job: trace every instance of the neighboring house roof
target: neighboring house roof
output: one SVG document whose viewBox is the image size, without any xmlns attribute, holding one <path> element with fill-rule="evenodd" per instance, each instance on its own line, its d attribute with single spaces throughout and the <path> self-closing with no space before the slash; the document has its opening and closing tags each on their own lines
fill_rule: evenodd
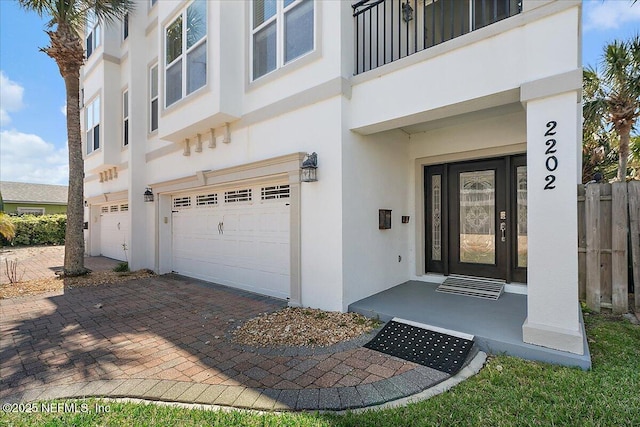
<svg viewBox="0 0 640 427">
<path fill-rule="evenodd" d="M 4 203 L 28 203 L 51 204 L 60 204 L 67 205 L 68 186 L 58 185 L 39 184 L 15 182 L 0 181 L 0 196 Z"/>
</svg>

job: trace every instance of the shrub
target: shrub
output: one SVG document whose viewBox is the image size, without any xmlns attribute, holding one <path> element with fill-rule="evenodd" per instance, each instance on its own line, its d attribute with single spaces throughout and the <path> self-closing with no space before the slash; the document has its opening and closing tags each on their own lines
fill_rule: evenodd
<svg viewBox="0 0 640 427">
<path fill-rule="evenodd" d="M 66 214 L 56 214 L 52 215 L 41 215 L 37 216 L 31 215 L 15 216 L 9 217 L 15 228 L 15 236 L 10 242 L 1 236 L 3 246 L 9 244 L 14 246 L 29 245 L 60 245 L 64 244 L 65 233 L 66 229 Z"/>
<path fill-rule="evenodd" d="M 0 213 L 0 237 L 9 241 L 13 239 L 15 235 L 15 227 L 9 216 L 1 212 Z"/>
<path fill-rule="evenodd" d="M 128 262 L 119 262 L 113 269 L 114 272 L 129 272 L 129 269 Z"/>
</svg>

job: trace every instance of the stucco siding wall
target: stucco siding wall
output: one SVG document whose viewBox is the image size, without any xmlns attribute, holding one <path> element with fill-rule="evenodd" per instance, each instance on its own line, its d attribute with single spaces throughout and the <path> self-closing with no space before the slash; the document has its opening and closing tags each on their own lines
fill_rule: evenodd
<svg viewBox="0 0 640 427">
<path fill-rule="evenodd" d="M 8 203 L 4 202 L 4 212 L 8 214 L 14 213 L 18 213 L 18 207 L 31 208 L 45 208 L 45 214 L 51 214 L 66 213 L 67 209 L 66 205 L 35 204 L 25 203 Z"/>
<path fill-rule="evenodd" d="M 343 134 L 343 207 L 342 211 L 343 225 L 344 311 L 353 302 L 391 287 L 408 280 L 409 275 L 410 249 L 407 243 L 414 216 L 408 205 L 408 172 L 411 168 L 409 160 L 409 137 L 401 131 L 391 131 L 373 136 L 362 136 L 346 130 Z M 379 209 L 392 209 L 392 222 L 391 229 L 379 230 Z M 402 215 L 409 215 L 411 219 L 409 224 L 401 224 Z"/>
<path fill-rule="evenodd" d="M 204 144 L 202 152 L 197 153 L 192 146 L 190 156 L 184 156 L 182 150 L 151 160 L 146 165 L 147 179 L 150 184 L 180 178 L 194 176 L 197 171 L 218 170 L 298 152 L 318 152 L 318 182 L 301 184 L 301 260 L 302 304 L 330 310 L 342 310 L 342 184 L 341 121 L 341 97 L 338 96 L 279 116 L 243 127 L 232 126 L 230 142 L 226 144 L 218 141 L 215 148 L 209 148 Z M 160 244 L 160 251 L 167 251 L 171 248 L 167 242 Z M 149 223 L 155 221 L 153 211 L 147 211 Z"/>
</svg>

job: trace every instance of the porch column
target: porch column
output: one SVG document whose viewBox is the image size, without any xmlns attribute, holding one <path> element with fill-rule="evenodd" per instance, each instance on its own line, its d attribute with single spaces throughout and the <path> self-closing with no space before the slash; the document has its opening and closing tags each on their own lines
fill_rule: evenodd
<svg viewBox="0 0 640 427">
<path fill-rule="evenodd" d="M 523 342 L 578 354 L 584 354 L 582 329 L 580 323 L 578 287 L 577 208 L 577 184 L 580 180 L 581 112 L 579 97 L 581 86 L 581 69 L 571 73 L 526 84 L 521 88 L 521 99 L 526 108 L 527 120 L 527 177 L 528 237 L 528 296 L 527 300 L 528 316 L 523 325 Z"/>
</svg>

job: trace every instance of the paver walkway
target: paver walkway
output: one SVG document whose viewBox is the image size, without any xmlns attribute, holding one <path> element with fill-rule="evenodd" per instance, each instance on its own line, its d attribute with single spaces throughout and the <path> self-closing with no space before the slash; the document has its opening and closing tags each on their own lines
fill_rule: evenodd
<svg viewBox="0 0 640 427">
<path fill-rule="evenodd" d="M 178 276 L 167 275 L 132 281 L 125 284 L 65 290 L 64 295 L 30 297 L 0 301 L 0 401 L 23 402 L 56 398 L 93 396 L 132 397 L 159 400 L 211 404 L 268 410 L 336 410 L 373 405 L 412 395 L 449 378 L 444 373 L 361 347 L 371 336 L 325 348 L 293 348 L 261 349 L 237 345 L 231 341 L 231 334 L 241 323 L 261 313 L 277 310 L 286 304 L 282 301 Z"/>
<path fill-rule="evenodd" d="M 64 264 L 64 246 L 32 246 L 30 247 L 5 247 L 0 249 L 0 284 L 10 283 L 6 273 L 5 259 L 10 261 L 14 260 L 18 261 L 18 274 L 21 281 L 26 281 L 51 277 L 55 277 L 55 271 L 62 269 Z M 95 271 L 111 270 L 120 262 L 106 257 L 97 256 L 95 257 L 85 257 L 85 267 Z"/>
</svg>

